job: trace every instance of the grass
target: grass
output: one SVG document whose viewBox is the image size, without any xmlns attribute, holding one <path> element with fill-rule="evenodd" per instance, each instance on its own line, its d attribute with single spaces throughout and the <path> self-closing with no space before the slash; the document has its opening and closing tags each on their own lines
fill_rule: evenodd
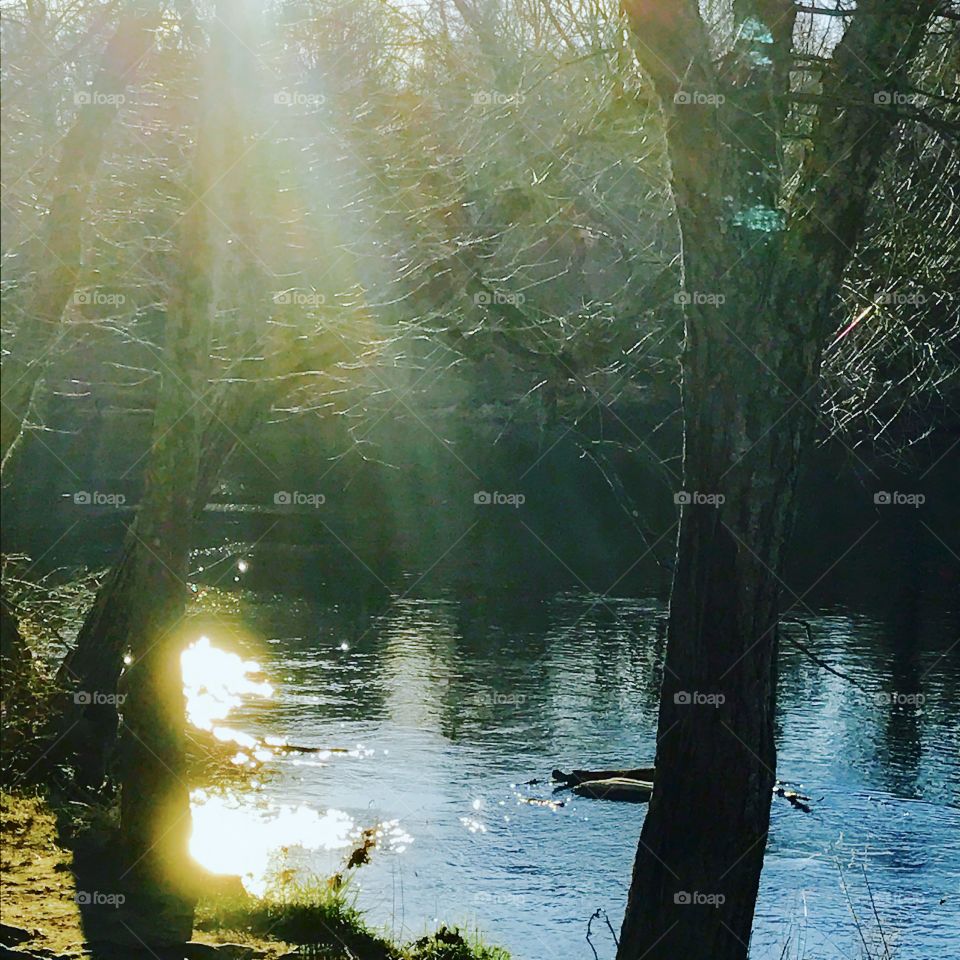
<svg viewBox="0 0 960 960">
<path fill-rule="evenodd" d="M 310 949 L 306 955 L 324 960 L 347 960 L 354 957 L 364 960 L 509 960 L 509 955 L 501 949 L 484 945 L 477 936 L 464 935 L 459 929 L 444 926 L 434 933 L 403 946 L 392 943 L 369 928 L 362 914 L 355 906 L 348 879 L 297 878 L 283 874 L 261 899 L 244 894 L 205 898 L 198 906 L 197 929 L 243 939 L 275 938 Z"/>
</svg>

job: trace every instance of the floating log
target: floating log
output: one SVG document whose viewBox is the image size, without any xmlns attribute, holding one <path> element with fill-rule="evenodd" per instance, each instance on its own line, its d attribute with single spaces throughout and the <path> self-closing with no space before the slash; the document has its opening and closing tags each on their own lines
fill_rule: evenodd
<svg viewBox="0 0 960 960">
<path fill-rule="evenodd" d="M 613 779 L 625 779 L 652 782 L 655 778 L 655 771 L 653 766 L 629 769 L 592 770 L 575 769 L 567 774 L 558 769 L 553 769 L 552 776 L 554 780 L 572 787 L 585 782 Z"/>
<path fill-rule="evenodd" d="M 583 781 L 573 786 L 573 793 L 579 796 L 597 799 L 613 800 L 640 803 L 649 801 L 653 788 L 653 782 L 623 777 L 613 777 L 604 779 Z"/>
<path fill-rule="evenodd" d="M 809 804 L 811 798 L 807 796 L 786 788 L 782 783 L 777 782 L 773 791 L 774 795 L 784 798 L 794 807 L 806 813 L 810 813 L 812 809 Z"/>
</svg>

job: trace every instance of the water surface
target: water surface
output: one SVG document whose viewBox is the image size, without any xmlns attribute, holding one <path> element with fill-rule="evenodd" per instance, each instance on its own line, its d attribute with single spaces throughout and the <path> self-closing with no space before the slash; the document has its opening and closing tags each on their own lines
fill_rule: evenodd
<svg viewBox="0 0 960 960">
<path fill-rule="evenodd" d="M 271 692 L 244 696 L 226 723 L 255 737 L 280 736 L 292 743 L 346 749 L 347 753 L 291 755 L 269 761 L 262 787 L 253 795 L 198 801 L 198 833 L 205 823 L 260 824 L 243 828 L 260 870 L 274 852 L 301 839 L 311 849 L 295 852 L 298 869 L 332 872 L 358 828 L 382 822 L 389 837 L 357 876 L 358 901 L 373 921 L 401 939 L 420 935 L 439 921 L 473 926 L 521 960 L 594 957 L 585 937 L 589 916 L 603 908 L 619 930 L 634 851 L 647 807 L 566 797 L 556 810 L 523 801 L 552 796 L 549 783 L 527 785 L 558 767 L 642 764 L 652 758 L 662 653 L 660 601 L 566 592 L 547 599 L 394 598 L 372 609 L 265 600 L 239 653 L 255 657 Z M 753 957 L 852 958 L 860 955 L 863 941 L 902 960 L 960 956 L 960 723 L 957 716 L 956 621 L 945 611 L 909 628 L 846 611 L 824 608 L 811 620 L 816 653 L 865 689 L 824 670 L 787 643 L 782 653 L 778 775 L 815 799 L 809 815 L 775 799 L 752 950 Z M 593 942 L 600 957 L 613 957 L 613 940 L 603 922 L 593 922 Z M 218 623 L 224 638 L 232 633 L 228 617 Z"/>
</svg>

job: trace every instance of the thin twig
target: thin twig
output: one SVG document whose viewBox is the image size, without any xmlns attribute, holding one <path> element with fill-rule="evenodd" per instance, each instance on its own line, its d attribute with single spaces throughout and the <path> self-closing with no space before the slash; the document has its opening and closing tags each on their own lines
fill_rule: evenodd
<svg viewBox="0 0 960 960">
<path fill-rule="evenodd" d="M 588 921 L 588 926 L 586 936 L 587 942 L 593 952 L 595 960 L 599 960 L 599 956 L 595 947 L 591 939 L 592 931 L 592 924 L 593 920 L 601 918 L 603 919 L 610 932 L 615 945 L 619 948 L 619 941 L 606 912 L 603 908 L 598 908 L 591 916 Z"/>
<path fill-rule="evenodd" d="M 850 676 L 838 670 L 826 661 L 814 654 L 809 648 L 794 637 L 784 633 L 785 638 L 794 645 L 810 659 L 815 663 L 834 675 L 850 683 L 864 692 L 869 692 L 865 686 Z M 782 625 L 791 624 L 799 625 L 804 628 L 809 643 L 813 642 L 811 625 L 805 621 L 798 619 L 791 618 L 779 620 Z"/>
<path fill-rule="evenodd" d="M 869 957 L 871 952 L 864 935 L 863 930 L 854 908 L 853 903 L 846 884 L 842 868 L 839 862 L 836 862 L 844 894 L 847 902 L 848 908 L 853 918 L 867 957 Z"/>
<path fill-rule="evenodd" d="M 886 941 L 884 932 L 867 876 L 865 864 L 861 864 L 867 891 L 873 912 L 884 948 L 886 960 L 890 960 L 891 955 Z"/>
</svg>

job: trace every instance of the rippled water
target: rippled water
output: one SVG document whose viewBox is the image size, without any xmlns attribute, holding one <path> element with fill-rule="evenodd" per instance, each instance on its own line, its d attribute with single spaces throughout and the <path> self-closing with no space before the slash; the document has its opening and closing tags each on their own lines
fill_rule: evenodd
<svg viewBox="0 0 960 960">
<path fill-rule="evenodd" d="M 439 599 L 396 599 L 377 612 L 264 603 L 257 648 L 237 652 L 256 659 L 272 696 L 247 695 L 226 723 L 248 734 L 350 752 L 282 756 L 270 761 L 261 790 L 242 798 L 196 796 L 196 842 L 215 858 L 225 832 L 247 840 L 219 865 L 226 872 L 261 873 L 280 848 L 301 841 L 312 849 L 298 862 L 308 870 L 333 871 L 356 828 L 390 821 L 391 838 L 358 873 L 359 902 L 373 920 L 403 939 L 419 935 L 438 921 L 473 925 L 520 960 L 594 957 L 585 937 L 589 916 L 602 907 L 618 930 L 637 838 L 647 807 L 570 798 L 558 809 L 522 802 L 551 796 L 549 784 L 523 785 L 532 778 L 548 779 L 552 767 L 638 765 L 652 760 L 662 646 L 657 626 L 664 609 L 658 601 L 563 594 L 548 601 L 512 606 Z M 863 938 L 901 960 L 960 957 L 960 769 L 956 621 L 945 614 L 909 631 L 850 613 L 825 610 L 812 623 L 816 654 L 867 687 L 864 691 L 815 665 L 788 643 L 782 654 L 778 773 L 815 800 L 809 815 L 775 799 L 752 951 L 753 957 L 849 958 L 859 956 Z M 613 941 L 604 924 L 594 922 L 593 941 L 600 957 L 613 957 Z"/>
</svg>

